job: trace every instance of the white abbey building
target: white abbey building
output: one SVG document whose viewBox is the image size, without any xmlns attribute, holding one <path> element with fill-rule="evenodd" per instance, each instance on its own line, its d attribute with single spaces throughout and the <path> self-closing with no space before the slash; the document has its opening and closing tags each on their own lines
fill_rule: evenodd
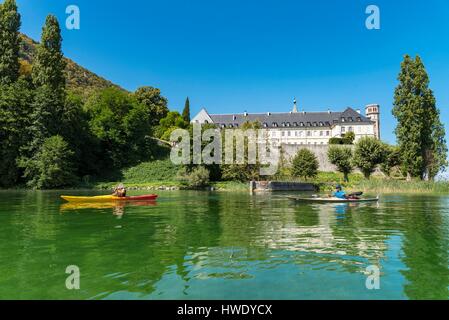
<svg viewBox="0 0 449 320">
<path fill-rule="evenodd" d="M 323 112 L 314 112 L 298 111 L 295 100 L 292 112 L 282 113 L 273 113 L 269 112 L 265 113 L 221 114 L 210 114 L 203 108 L 190 122 L 203 124 L 207 123 L 214 124 L 218 127 L 224 129 L 238 128 L 246 122 L 259 122 L 262 128 L 266 128 L 266 136 L 273 141 L 281 144 L 298 145 L 327 145 L 331 137 L 339 137 L 348 132 L 354 132 L 356 141 L 362 137 L 367 136 L 375 137 L 380 140 L 380 120 L 379 116 L 380 108 L 378 104 L 370 104 L 365 107 L 365 115 L 361 114 L 360 110 L 355 110 L 349 107 L 343 111 L 335 112 L 330 110 Z"/>
</svg>

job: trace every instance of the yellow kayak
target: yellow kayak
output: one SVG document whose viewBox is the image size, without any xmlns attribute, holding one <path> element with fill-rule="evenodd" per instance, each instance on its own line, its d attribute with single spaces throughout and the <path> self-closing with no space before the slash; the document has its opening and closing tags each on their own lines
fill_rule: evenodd
<svg viewBox="0 0 449 320">
<path fill-rule="evenodd" d="M 151 200 L 146 201 L 134 201 L 130 202 L 116 201 L 107 201 L 87 202 L 75 201 L 63 203 L 60 207 L 60 212 L 66 211 L 86 209 L 106 209 L 123 208 L 126 206 L 155 206 L 157 201 Z"/>
<path fill-rule="evenodd" d="M 94 202 L 117 201 L 130 201 L 155 200 L 157 197 L 157 195 L 153 194 L 149 195 L 133 196 L 119 197 L 111 195 L 93 196 L 68 196 L 62 195 L 61 198 L 67 201 L 72 202 Z"/>
</svg>

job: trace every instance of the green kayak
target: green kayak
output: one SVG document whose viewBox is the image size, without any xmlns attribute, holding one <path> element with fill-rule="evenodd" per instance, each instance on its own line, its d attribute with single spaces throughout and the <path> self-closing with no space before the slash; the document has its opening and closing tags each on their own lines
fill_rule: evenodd
<svg viewBox="0 0 449 320">
<path fill-rule="evenodd" d="M 353 199 L 344 199 L 333 197 L 328 197 L 324 198 L 320 197 L 296 197 L 288 196 L 287 198 L 294 201 L 307 202 L 328 203 L 343 203 L 364 202 L 375 202 L 379 200 L 379 197 L 373 198 Z"/>
</svg>

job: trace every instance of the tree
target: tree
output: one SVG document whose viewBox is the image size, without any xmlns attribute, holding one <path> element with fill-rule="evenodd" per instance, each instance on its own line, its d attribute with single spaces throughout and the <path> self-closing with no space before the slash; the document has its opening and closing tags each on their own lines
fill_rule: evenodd
<svg viewBox="0 0 449 320">
<path fill-rule="evenodd" d="M 32 138 L 29 149 L 29 156 L 36 151 L 46 138 L 55 135 L 61 134 L 62 117 L 65 100 L 65 63 L 61 49 L 62 37 L 61 37 L 59 24 L 55 16 L 49 15 L 42 30 L 41 41 L 37 47 L 36 56 L 32 69 L 32 79 L 36 88 L 31 117 L 32 121 L 31 127 L 29 128 Z"/>
<path fill-rule="evenodd" d="M 155 133 L 156 137 L 163 139 L 161 140 L 170 141 L 170 134 L 176 129 L 180 128 L 184 128 L 184 129 L 188 127 L 189 123 L 185 121 L 181 115 L 176 111 L 172 111 L 167 114 L 167 116 L 160 120 L 159 125 L 155 129 Z"/>
<path fill-rule="evenodd" d="M 427 164 L 426 171 L 424 177 L 426 179 L 434 179 L 439 172 L 443 171 L 447 168 L 448 164 L 447 156 L 448 152 L 448 148 L 446 143 L 444 126 L 441 122 L 439 118 L 439 110 L 436 110 L 434 114 L 433 120 L 432 141 L 432 147 L 426 151 L 426 156 Z"/>
<path fill-rule="evenodd" d="M 32 75 L 33 81 L 36 86 L 48 86 L 50 89 L 62 94 L 65 89 L 66 80 L 65 77 L 65 71 L 66 63 L 63 58 L 63 54 L 61 50 L 62 42 L 61 32 L 58 20 L 54 15 L 48 15 L 42 31 L 40 44 L 37 47 L 36 55 L 34 63 L 32 67 Z"/>
<path fill-rule="evenodd" d="M 348 177 L 353 169 L 352 160 L 353 155 L 351 147 L 346 147 L 330 146 L 328 150 L 328 157 L 330 162 L 337 167 L 337 170 L 343 174 L 345 183 L 349 181 Z"/>
<path fill-rule="evenodd" d="M 247 130 L 257 130 L 261 127 L 259 121 L 251 122 L 246 121 L 236 132 L 236 139 L 233 139 L 233 164 L 227 164 L 223 163 L 220 167 L 221 173 L 221 177 L 225 180 L 247 182 L 247 181 L 258 180 L 261 178 L 260 171 L 261 173 L 261 166 L 260 159 L 252 159 L 249 157 L 250 141 Z M 237 163 L 237 136 L 242 134 L 243 140 L 243 159 L 242 163 Z M 224 136 L 225 132 L 222 130 L 222 159 L 225 159 L 226 153 L 226 149 L 225 145 L 226 141 Z"/>
<path fill-rule="evenodd" d="M 31 138 L 28 149 L 29 154 L 35 153 L 45 139 L 51 136 L 61 134 L 62 126 L 62 117 L 64 105 L 64 101 L 62 101 L 59 92 L 52 90 L 49 86 L 45 85 L 34 89 L 34 99 L 31 105 L 30 125 L 28 129 Z"/>
<path fill-rule="evenodd" d="M 362 137 L 357 143 L 355 147 L 354 155 L 353 160 L 354 165 L 358 167 L 362 172 L 364 174 L 365 178 L 369 179 L 371 174 L 374 170 L 377 165 L 381 164 L 384 160 L 384 148 L 382 142 L 377 139 L 373 137 Z"/>
<path fill-rule="evenodd" d="M 343 136 L 344 144 L 353 144 L 353 143 L 355 139 L 355 133 L 351 131 L 346 133 Z"/>
<path fill-rule="evenodd" d="M 20 16 L 17 10 L 16 0 L 5 0 L 3 4 L 0 4 L 0 84 L 10 84 L 18 80 L 20 67 L 19 60 L 19 51 L 20 45 L 19 30 L 21 25 Z"/>
<path fill-rule="evenodd" d="M 329 144 L 334 145 L 352 145 L 355 139 L 355 135 L 353 131 L 343 134 L 341 138 L 339 137 L 333 137 L 329 139 Z"/>
<path fill-rule="evenodd" d="M 6 187 L 10 187 L 18 183 L 22 174 L 16 164 L 17 161 L 21 154 L 23 146 L 28 143 L 30 138 L 26 129 L 30 124 L 30 106 L 33 100 L 33 93 L 29 82 L 22 78 L 17 81 L 9 85 L 0 85 L 0 177 L 0 186 Z"/>
<path fill-rule="evenodd" d="M 432 91 L 429 87 L 429 78 L 421 59 L 417 55 L 414 60 L 407 54 L 401 64 L 401 69 L 398 77 L 399 83 L 395 90 L 394 99 L 393 114 L 396 118 L 398 123 L 395 131 L 400 149 L 403 166 L 409 181 L 412 177 L 427 178 L 432 178 L 442 169 L 447 165 L 447 147 L 445 139 L 444 127 L 441 122 L 439 116 L 439 111 L 436 107 L 436 102 Z"/>
<path fill-rule="evenodd" d="M 126 165 L 130 165 L 147 156 L 149 152 L 150 144 L 153 143 L 149 138 L 151 132 L 151 128 L 148 124 L 149 115 L 145 106 L 137 102 L 134 97 L 119 89 L 112 87 L 101 91 L 90 97 L 86 103 L 85 108 L 89 114 L 89 126 L 92 133 L 99 141 L 101 151 L 109 168 L 121 168 Z"/>
<path fill-rule="evenodd" d="M 71 91 L 68 91 L 62 114 L 62 126 L 61 134 L 64 139 L 68 143 L 70 148 L 74 153 L 73 159 L 76 166 L 76 174 L 81 177 L 86 175 L 101 174 L 101 168 L 105 166 L 103 156 L 100 152 L 99 143 L 97 139 L 93 136 L 89 126 L 89 114 L 84 108 L 83 97 Z"/>
<path fill-rule="evenodd" d="M 293 159 L 292 164 L 292 175 L 298 177 L 306 179 L 316 177 L 319 165 L 318 161 L 314 153 L 307 149 L 300 149 Z"/>
<path fill-rule="evenodd" d="M 401 156 L 399 147 L 386 144 L 384 144 L 384 159 L 382 163 L 381 164 L 381 169 L 384 174 L 388 176 L 391 176 L 391 172 L 393 168 L 398 167 L 401 165 Z"/>
<path fill-rule="evenodd" d="M 73 173 L 73 165 L 72 160 L 73 152 L 61 136 L 53 136 L 46 139 L 36 154 L 31 158 L 23 161 L 19 164 L 26 169 L 24 175 L 28 180 L 28 186 L 38 189 L 45 189 L 61 187 L 72 185 L 77 180 Z"/>
<path fill-rule="evenodd" d="M 169 110 L 167 106 L 167 99 L 161 95 L 160 90 L 156 88 L 148 86 L 146 86 L 137 89 L 134 93 L 134 96 L 138 102 L 146 107 L 149 117 L 150 125 L 155 126 L 159 124 L 160 120 L 167 116 Z"/>
<path fill-rule="evenodd" d="M 190 115 L 190 105 L 189 98 L 187 97 L 185 102 L 185 106 L 182 113 L 182 116 L 185 122 L 190 123 L 191 120 Z"/>
</svg>

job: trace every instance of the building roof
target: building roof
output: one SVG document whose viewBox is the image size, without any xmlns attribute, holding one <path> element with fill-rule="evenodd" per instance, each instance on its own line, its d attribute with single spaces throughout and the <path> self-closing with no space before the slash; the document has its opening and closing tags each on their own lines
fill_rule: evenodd
<svg viewBox="0 0 449 320">
<path fill-rule="evenodd" d="M 233 127 L 240 126 L 246 122 L 253 122 L 257 121 L 261 123 L 263 127 L 273 128 L 274 127 L 320 127 L 324 126 L 329 127 L 335 124 L 347 123 L 355 122 L 361 124 L 373 124 L 370 119 L 351 108 L 347 108 L 344 112 L 304 112 L 272 113 L 262 113 L 228 114 L 209 114 L 214 124 L 227 126 L 232 125 Z"/>
</svg>

